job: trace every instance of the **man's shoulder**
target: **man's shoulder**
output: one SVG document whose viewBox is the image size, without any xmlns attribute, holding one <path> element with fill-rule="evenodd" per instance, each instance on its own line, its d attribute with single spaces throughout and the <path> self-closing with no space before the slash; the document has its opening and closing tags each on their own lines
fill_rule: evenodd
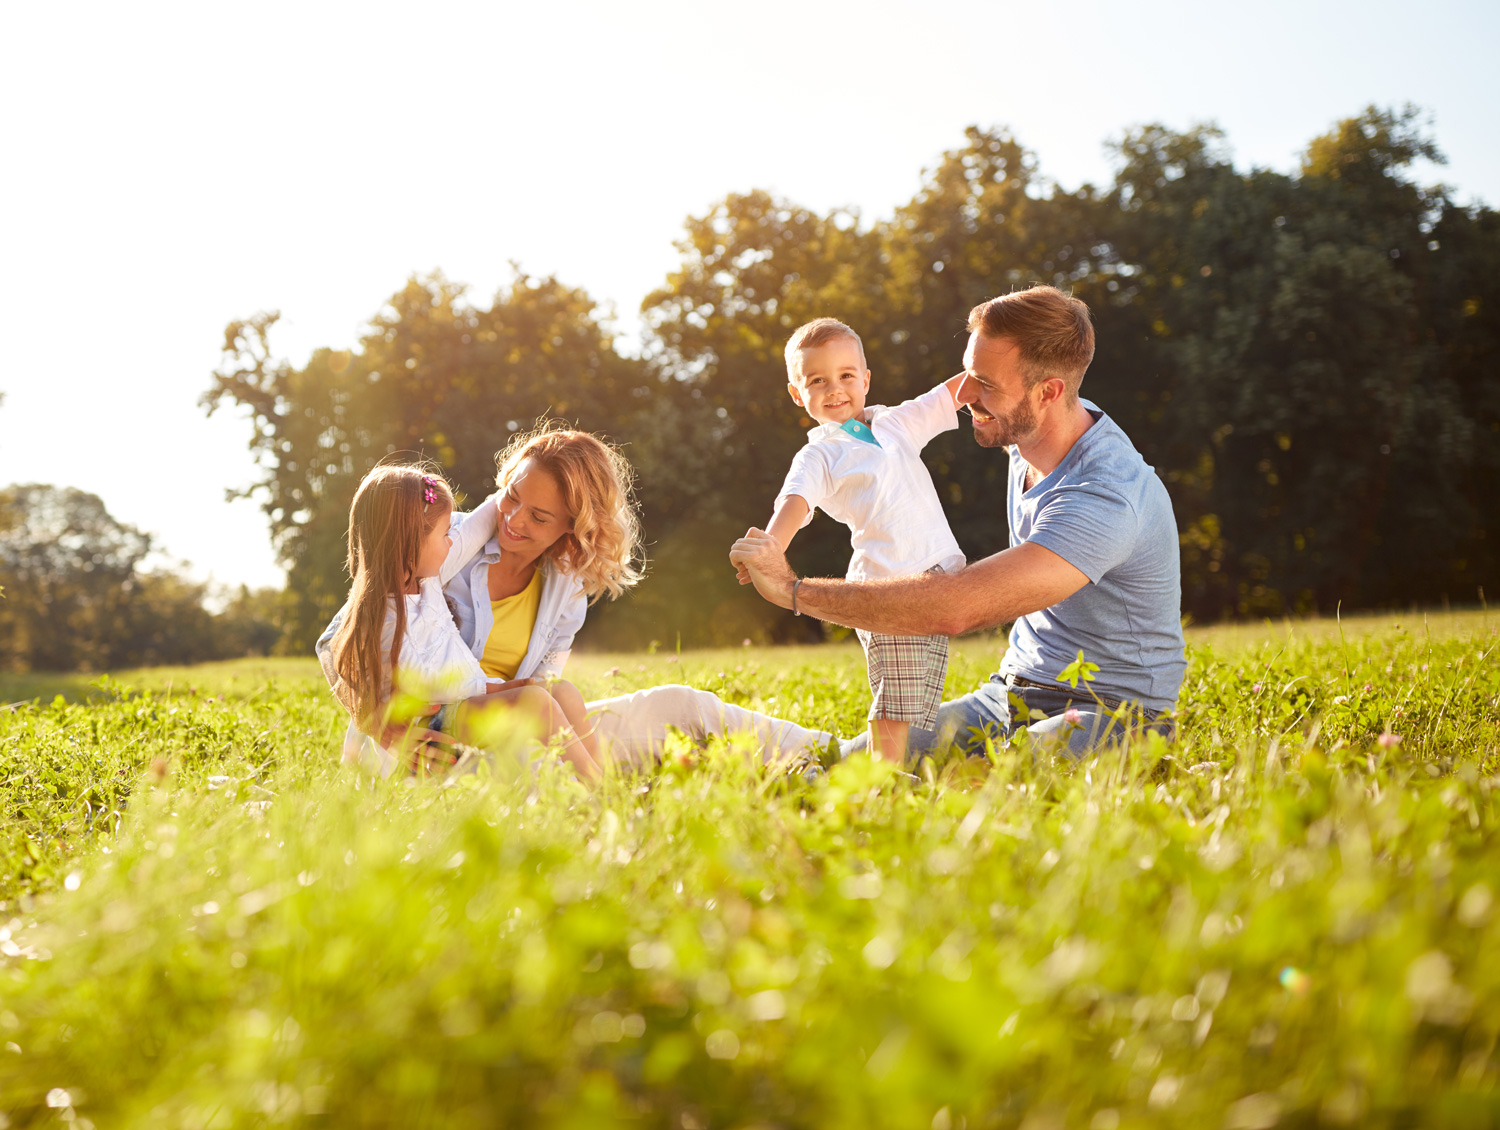
<svg viewBox="0 0 1500 1130">
<path fill-rule="evenodd" d="M 1092 480 L 1104 487 L 1116 486 L 1128 490 L 1131 484 L 1154 476 L 1154 472 L 1122 428 L 1110 417 L 1085 400 L 1084 405 L 1097 414 L 1094 424 L 1077 442 L 1067 477 Z"/>
<path fill-rule="evenodd" d="M 1060 488 L 1084 488 L 1091 493 L 1116 499 L 1128 507 L 1138 522 L 1154 528 L 1159 522 L 1171 519 L 1172 503 L 1164 482 L 1135 446 L 1125 431 L 1109 416 L 1085 400 L 1085 405 L 1098 414 L 1095 424 L 1080 440 L 1077 455 L 1058 484 Z"/>
</svg>

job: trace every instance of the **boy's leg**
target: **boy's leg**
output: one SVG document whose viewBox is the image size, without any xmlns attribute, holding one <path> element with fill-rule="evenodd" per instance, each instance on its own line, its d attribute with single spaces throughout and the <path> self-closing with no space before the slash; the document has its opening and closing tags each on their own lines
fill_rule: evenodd
<svg viewBox="0 0 1500 1130">
<path fill-rule="evenodd" d="M 907 756 L 909 731 L 913 726 L 929 730 L 936 724 L 948 658 L 948 638 L 943 636 L 910 637 L 861 632 L 858 636 L 865 648 L 872 699 L 870 715 L 870 737 L 873 751 L 888 760 L 903 764 Z"/>
<path fill-rule="evenodd" d="M 869 722 L 869 732 L 870 748 L 877 756 L 900 765 L 906 761 L 910 723 L 898 720 L 883 718 L 871 718 Z"/>
</svg>

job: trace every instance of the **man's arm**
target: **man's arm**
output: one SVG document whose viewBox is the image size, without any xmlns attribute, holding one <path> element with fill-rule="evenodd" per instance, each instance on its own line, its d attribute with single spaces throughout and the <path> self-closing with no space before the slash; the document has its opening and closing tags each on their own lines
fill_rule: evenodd
<svg viewBox="0 0 1500 1130">
<path fill-rule="evenodd" d="M 931 573 L 879 581 L 853 582 L 829 578 L 804 578 L 797 589 L 798 610 L 823 620 L 865 630 L 898 635 L 956 635 L 1013 620 L 1063 601 L 1088 583 L 1088 577 L 1051 550 L 1030 542 L 987 557 L 952 575 Z M 763 531 L 752 529 L 732 547 L 731 559 L 737 567 L 746 569 L 763 598 L 782 607 L 791 607 L 791 590 L 796 579 L 776 541 Z"/>
</svg>

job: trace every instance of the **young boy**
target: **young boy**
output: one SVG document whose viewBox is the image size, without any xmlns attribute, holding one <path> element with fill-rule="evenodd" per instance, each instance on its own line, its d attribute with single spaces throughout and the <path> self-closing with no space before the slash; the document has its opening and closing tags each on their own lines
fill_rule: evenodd
<svg viewBox="0 0 1500 1130">
<path fill-rule="evenodd" d="M 796 455 L 776 501 L 768 532 L 786 549 L 798 530 L 809 522 L 815 507 L 851 528 L 853 553 L 846 576 L 850 581 L 894 577 L 928 571 L 956 572 L 966 561 L 949 528 L 930 476 L 920 458 L 921 449 L 936 435 L 958 427 L 956 393 L 961 374 L 898 407 L 864 405 L 870 382 L 861 340 L 850 327 L 832 318 L 821 318 L 797 328 L 785 347 L 789 395 L 818 425 L 809 432 L 809 443 Z M 873 701 L 869 717 L 871 747 L 883 757 L 901 764 L 905 759 L 909 726 L 934 727 L 950 650 L 947 636 L 892 636 L 861 631 Z"/>
</svg>

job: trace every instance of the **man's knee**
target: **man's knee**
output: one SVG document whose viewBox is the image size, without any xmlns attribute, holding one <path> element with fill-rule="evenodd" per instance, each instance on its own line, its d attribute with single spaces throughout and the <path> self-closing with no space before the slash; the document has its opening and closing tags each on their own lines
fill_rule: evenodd
<svg viewBox="0 0 1500 1130">
<path fill-rule="evenodd" d="M 1059 753 L 1075 761 L 1120 746 L 1130 739 L 1140 738 L 1149 733 L 1156 733 L 1169 740 L 1175 733 L 1170 721 L 1121 718 L 1108 711 L 1070 710 L 1027 727 L 1027 731 L 1033 740 L 1033 747 L 1039 752 Z"/>
</svg>

